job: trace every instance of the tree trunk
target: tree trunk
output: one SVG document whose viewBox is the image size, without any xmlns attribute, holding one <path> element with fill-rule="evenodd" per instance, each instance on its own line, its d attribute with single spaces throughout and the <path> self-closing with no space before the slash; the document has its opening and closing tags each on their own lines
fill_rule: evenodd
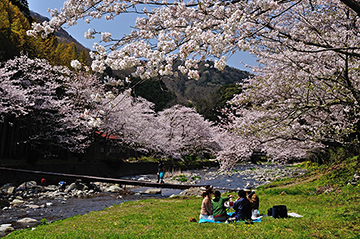
<svg viewBox="0 0 360 239">
<path fill-rule="evenodd" d="M 0 159 L 3 158 L 4 154 L 5 145 L 6 139 L 6 131 L 7 119 L 5 116 L 4 123 L 1 124 L 1 133 L 0 150 Z"/>
</svg>

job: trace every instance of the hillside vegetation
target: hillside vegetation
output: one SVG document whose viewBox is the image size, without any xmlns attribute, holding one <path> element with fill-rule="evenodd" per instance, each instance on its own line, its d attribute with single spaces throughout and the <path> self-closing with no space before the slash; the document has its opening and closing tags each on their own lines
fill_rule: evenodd
<svg viewBox="0 0 360 239">
<path fill-rule="evenodd" d="M 72 59 L 77 59 L 81 62 L 89 62 L 88 50 L 83 47 L 73 39 L 67 41 L 64 39 L 69 39 L 69 35 L 66 35 L 64 30 L 60 30 L 44 39 L 40 37 L 35 38 L 26 34 L 27 30 L 31 30 L 31 23 L 34 22 L 43 20 L 44 18 L 37 14 L 30 12 L 27 1 L 3 0 L 0 3 L 0 62 L 8 60 L 20 55 L 22 53 L 27 55 L 32 58 L 42 58 L 47 60 L 53 65 L 60 65 L 69 66 Z"/>
<path fill-rule="evenodd" d="M 177 102 L 179 103 L 188 104 L 195 103 L 206 98 L 208 99 L 210 95 L 218 90 L 222 86 L 239 83 L 243 82 L 244 79 L 250 77 L 250 72 L 242 71 L 238 69 L 226 66 L 222 72 L 213 67 L 213 62 L 207 61 L 203 62 L 199 65 L 199 69 L 200 76 L 199 80 L 190 79 L 185 75 L 179 73 L 179 77 L 175 80 L 171 79 L 173 78 L 164 77 L 163 81 L 167 87 L 175 92 L 177 96 Z"/>
</svg>

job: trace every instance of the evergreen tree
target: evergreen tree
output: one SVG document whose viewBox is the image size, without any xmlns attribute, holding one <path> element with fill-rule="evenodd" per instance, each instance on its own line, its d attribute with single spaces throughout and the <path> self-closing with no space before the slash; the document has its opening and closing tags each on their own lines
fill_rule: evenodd
<svg viewBox="0 0 360 239">
<path fill-rule="evenodd" d="M 235 84 L 230 84 L 221 87 L 215 92 L 211 94 L 210 98 L 206 99 L 202 99 L 196 102 L 196 108 L 197 112 L 204 116 L 204 118 L 209 120 L 213 122 L 219 122 L 221 114 L 220 110 L 224 108 L 227 104 L 227 102 L 233 98 L 235 94 L 240 94 L 242 90 L 241 87 Z"/>
<path fill-rule="evenodd" d="M 4 61 L 20 54 L 20 52 L 24 49 L 26 45 L 26 41 L 31 41 L 30 38 L 26 35 L 26 31 L 31 27 L 28 21 L 20 11 L 18 7 L 13 5 L 12 3 L 7 0 L 0 0 L 0 57 L 0 61 Z"/>
<path fill-rule="evenodd" d="M 88 62 L 88 53 L 84 50 L 79 55 L 75 43 L 66 44 L 64 43 L 59 44 L 57 38 L 53 33 L 49 35 L 44 39 L 40 37 L 36 38 L 30 37 L 26 33 L 30 28 L 30 24 L 33 20 L 30 16 L 30 12 L 28 6 L 27 0 L 0 0 L 0 61 L 5 61 L 20 55 L 21 51 L 25 53 L 30 57 L 43 58 L 47 60 L 53 65 L 59 65 L 70 66 L 71 60 L 79 58 L 81 62 Z"/>
<path fill-rule="evenodd" d="M 10 1 L 13 5 L 17 6 L 22 13 L 27 19 L 30 22 L 28 23 L 32 23 L 33 20 L 30 14 L 30 10 L 28 4 L 29 3 L 25 0 L 10 0 Z"/>
</svg>

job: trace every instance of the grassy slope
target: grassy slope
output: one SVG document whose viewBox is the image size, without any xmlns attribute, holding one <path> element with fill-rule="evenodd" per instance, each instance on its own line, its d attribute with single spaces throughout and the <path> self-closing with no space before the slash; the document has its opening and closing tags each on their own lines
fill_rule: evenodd
<svg viewBox="0 0 360 239">
<path fill-rule="evenodd" d="M 275 219 L 271 217 L 263 217 L 261 222 L 250 226 L 243 223 L 225 224 L 200 224 L 188 221 L 191 217 L 198 218 L 202 198 L 191 197 L 166 199 L 152 199 L 134 202 L 128 202 L 100 211 L 55 222 L 51 224 L 38 226 L 35 230 L 25 230 L 13 232 L 8 238 L 360 238 L 360 186 L 346 185 L 355 172 L 356 159 L 354 158 L 344 164 L 315 169 L 304 176 L 275 182 L 270 185 L 264 186 L 257 190 L 260 200 L 260 212 L 266 214 L 267 209 L 274 205 L 285 204 L 290 212 L 295 212 L 304 216 L 303 218 L 297 218 Z M 317 195 L 315 192 L 317 187 L 332 185 L 333 192 Z"/>
</svg>

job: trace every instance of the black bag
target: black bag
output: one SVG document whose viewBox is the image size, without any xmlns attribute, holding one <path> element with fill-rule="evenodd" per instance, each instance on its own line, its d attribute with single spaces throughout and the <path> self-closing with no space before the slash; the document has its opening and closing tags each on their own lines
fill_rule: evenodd
<svg viewBox="0 0 360 239">
<path fill-rule="evenodd" d="M 273 208 L 269 208 L 267 212 L 268 217 L 269 216 L 273 216 L 272 215 Z"/>
<path fill-rule="evenodd" d="M 286 218 L 287 216 L 287 209 L 285 205 L 277 205 L 272 207 L 272 217 L 277 218 Z"/>
</svg>

